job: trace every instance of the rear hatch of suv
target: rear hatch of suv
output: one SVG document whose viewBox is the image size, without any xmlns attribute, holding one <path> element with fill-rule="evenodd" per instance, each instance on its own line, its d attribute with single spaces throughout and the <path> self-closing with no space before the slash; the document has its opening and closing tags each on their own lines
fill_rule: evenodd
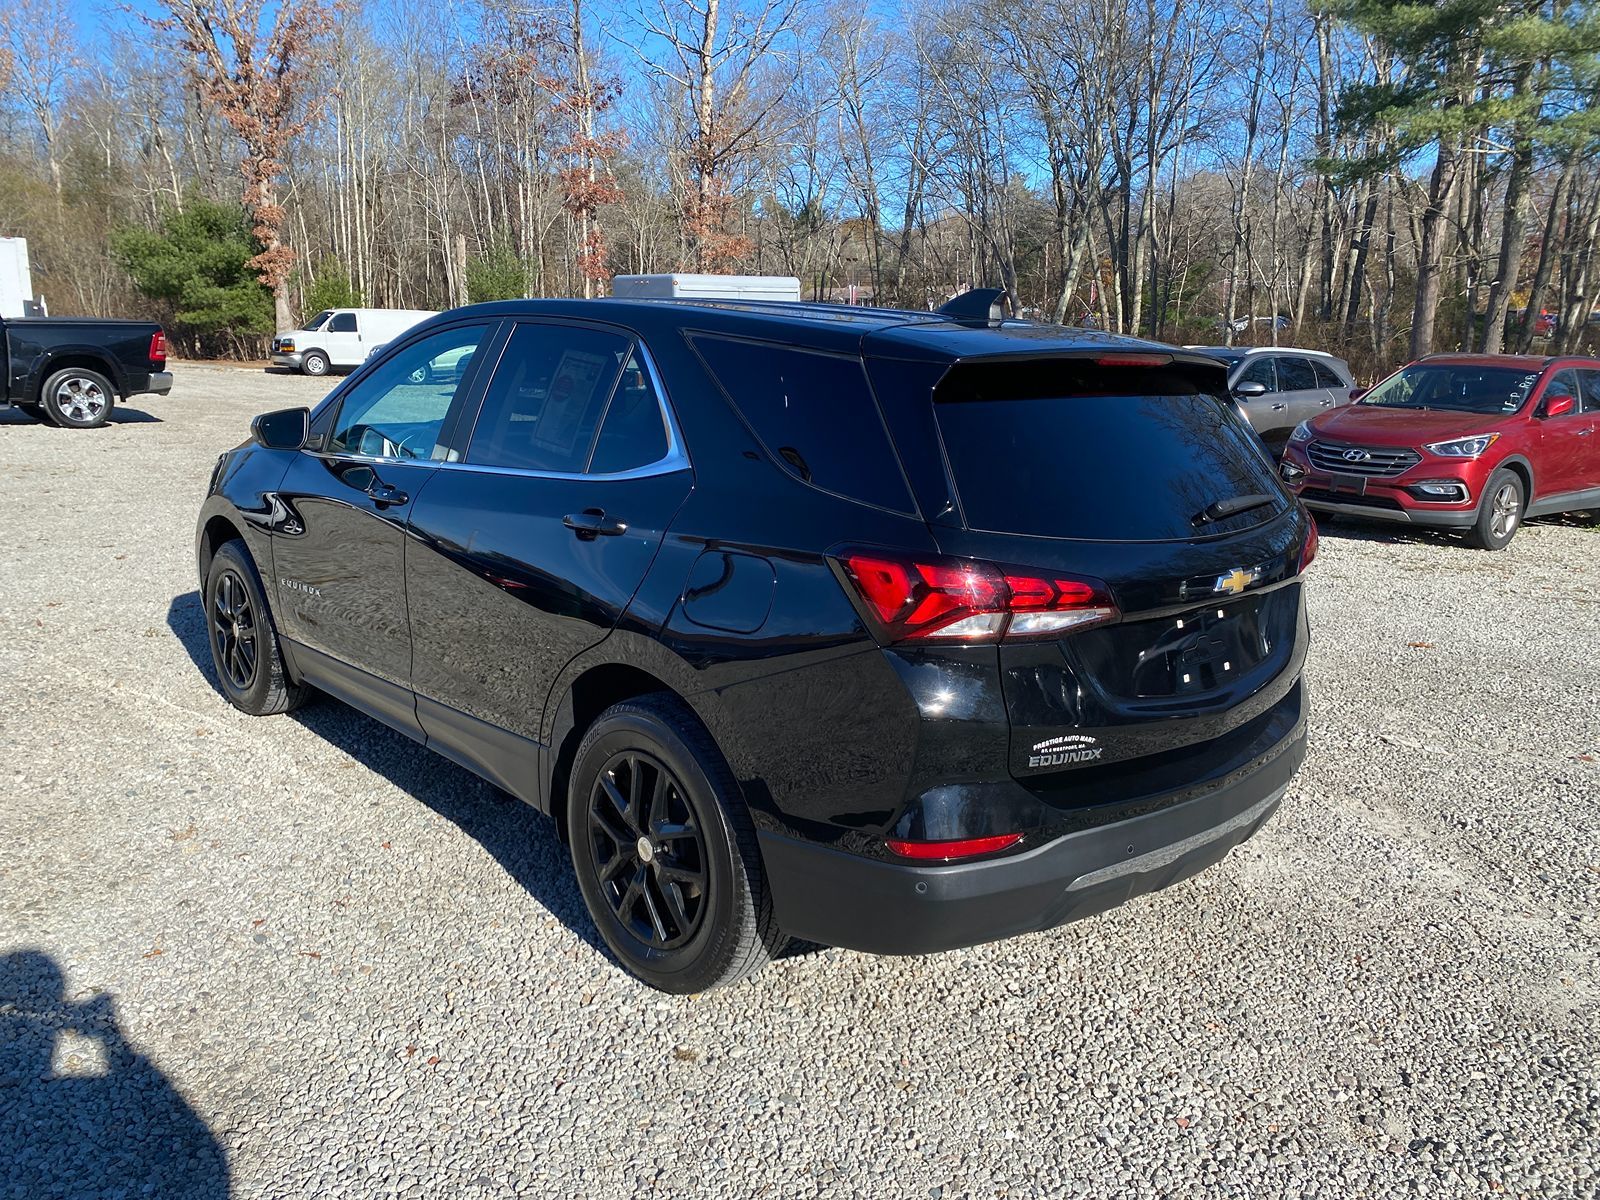
<svg viewBox="0 0 1600 1200">
<path fill-rule="evenodd" d="M 904 463 L 941 552 L 955 562 L 978 562 L 984 579 L 994 579 L 1011 614 L 994 635 L 1009 723 L 1011 774 L 1040 791 L 1112 783 L 1116 765 L 1165 761 L 1196 743 L 1255 742 L 1251 727 L 1267 720 L 1297 686 L 1307 633 L 1299 580 L 1311 527 L 1225 396 L 1225 375 L 1218 364 L 1153 349 L 968 357 L 941 364 L 875 358 L 868 366 Z"/>
</svg>

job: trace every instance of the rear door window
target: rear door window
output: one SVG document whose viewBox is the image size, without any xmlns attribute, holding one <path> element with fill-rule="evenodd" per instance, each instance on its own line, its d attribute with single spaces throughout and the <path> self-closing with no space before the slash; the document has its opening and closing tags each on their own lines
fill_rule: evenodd
<svg viewBox="0 0 1600 1200">
<path fill-rule="evenodd" d="M 695 337 L 692 343 L 720 386 L 777 463 L 801 481 L 845 497 L 902 513 L 915 512 L 904 477 L 859 359 L 703 335 Z"/>
<path fill-rule="evenodd" d="M 935 391 L 935 414 L 967 526 L 975 530 L 1067 539 L 1158 541 L 1241 531 L 1278 516 L 1290 505 L 1269 463 L 1227 401 L 1201 390 L 1184 371 L 1173 368 L 1102 368 L 1086 360 L 1037 360 L 1023 363 L 972 363 L 955 366 Z M 1197 519 L 1212 503 L 1247 495 L 1268 496 L 1264 504 L 1217 521 Z"/>
<path fill-rule="evenodd" d="M 597 429 L 632 345 L 628 338 L 603 330 L 561 325 L 519 324 L 510 338 L 488 386 L 465 458 L 467 463 L 561 474 L 580 474 L 586 469 Z"/>
<path fill-rule="evenodd" d="M 1332 367 L 1318 360 L 1314 359 L 1310 361 L 1316 376 L 1318 386 L 1333 389 L 1347 389 L 1349 385 L 1345 383 Z"/>
</svg>

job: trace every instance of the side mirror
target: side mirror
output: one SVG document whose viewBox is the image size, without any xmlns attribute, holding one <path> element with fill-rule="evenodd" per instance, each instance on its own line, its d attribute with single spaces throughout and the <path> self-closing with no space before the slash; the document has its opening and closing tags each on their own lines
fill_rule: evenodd
<svg viewBox="0 0 1600 1200">
<path fill-rule="evenodd" d="M 1350 388 L 1348 399 L 1352 402 L 1358 401 L 1368 393 L 1371 389 L 1362 387 Z"/>
<path fill-rule="evenodd" d="M 1233 389 L 1234 395 L 1241 398 L 1253 398 L 1263 396 L 1268 392 L 1264 384 L 1254 381 L 1248 381 L 1237 384 Z"/>
<path fill-rule="evenodd" d="M 1564 393 L 1547 395 L 1544 400 L 1543 407 L 1543 417 L 1552 418 L 1568 414 L 1574 411 L 1576 407 L 1576 400 L 1572 395 Z"/>
<path fill-rule="evenodd" d="M 309 434 L 309 410 L 304 407 L 272 411 L 258 416 L 251 423 L 252 438 L 266 449 L 291 451 L 303 449 Z"/>
</svg>

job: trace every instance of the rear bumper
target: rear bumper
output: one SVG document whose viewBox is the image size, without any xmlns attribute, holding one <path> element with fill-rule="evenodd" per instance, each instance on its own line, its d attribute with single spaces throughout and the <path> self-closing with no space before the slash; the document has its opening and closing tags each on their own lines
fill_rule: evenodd
<svg viewBox="0 0 1600 1200">
<path fill-rule="evenodd" d="M 147 393 L 161 395 L 166 395 L 170 393 L 174 380 L 173 374 L 169 372 L 153 372 L 148 377 L 147 385 L 140 391 Z"/>
<path fill-rule="evenodd" d="M 760 843 L 780 925 L 790 934 L 816 942 L 880 954 L 919 954 L 958 948 L 1048 928 L 1101 913 L 1132 898 L 1174 884 L 1221 860 L 1228 851 L 1254 834 L 1272 814 L 1305 756 L 1305 728 L 1303 720 L 1253 769 L 1191 799 L 1136 816 L 1060 837 L 1026 853 L 967 864 L 916 866 L 871 859 L 775 833 L 760 832 Z"/>
</svg>

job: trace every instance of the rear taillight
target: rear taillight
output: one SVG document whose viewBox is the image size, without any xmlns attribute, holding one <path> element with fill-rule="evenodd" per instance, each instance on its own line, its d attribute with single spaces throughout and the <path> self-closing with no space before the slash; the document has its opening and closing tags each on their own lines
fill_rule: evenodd
<svg viewBox="0 0 1600 1200">
<path fill-rule="evenodd" d="M 1298 570 L 1300 574 L 1305 572 L 1315 559 L 1319 549 L 1319 536 L 1316 524 L 1314 520 L 1309 523 L 1309 532 L 1300 554 Z"/>
<path fill-rule="evenodd" d="M 1022 838 L 1022 833 L 1010 833 L 982 838 L 925 842 L 887 839 L 885 844 L 894 853 L 902 857 L 926 861 L 954 861 L 997 852 L 1015 846 Z"/>
<path fill-rule="evenodd" d="M 1006 638 L 1053 636 L 1118 619 L 1120 615 L 1107 586 L 1098 580 L 1024 568 L 1004 567 L 978 560 L 895 555 L 863 550 L 842 552 L 838 560 L 876 631 L 886 641 L 994 642 Z"/>
<path fill-rule="evenodd" d="M 167 347 L 164 331 L 159 329 L 151 337 L 148 356 L 152 367 L 158 369 L 165 366 L 167 356 Z"/>
</svg>

